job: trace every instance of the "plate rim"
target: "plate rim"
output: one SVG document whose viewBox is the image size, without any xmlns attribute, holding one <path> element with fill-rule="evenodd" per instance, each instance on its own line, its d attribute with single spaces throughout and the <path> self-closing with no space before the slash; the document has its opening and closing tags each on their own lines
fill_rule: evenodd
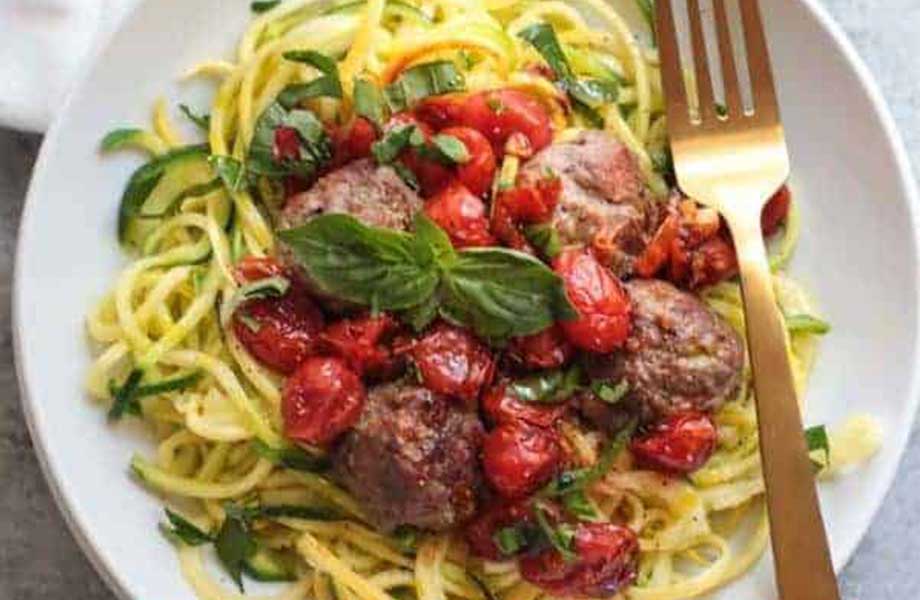
<svg viewBox="0 0 920 600">
<path fill-rule="evenodd" d="M 113 39 L 151 0 L 139 0 L 124 16 L 119 26 L 112 29 L 99 39 L 78 70 L 72 87 L 45 136 L 32 170 L 17 232 L 12 288 L 12 323 L 14 362 L 20 401 L 34 451 L 57 508 L 63 517 L 70 533 L 95 571 L 119 600 L 135 600 L 130 583 L 97 546 L 90 523 L 78 517 L 74 509 L 74 501 L 61 486 L 53 458 L 47 450 L 45 432 L 38 419 L 24 368 L 22 310 L 25 300 L 21 292 L 23 261 L 22 234 L 32 220 L 36 182 L 46 170 L 51 148 L 57 145 L 63 126 L 63 115 L 67 114 L 74 99 L 84 88 L 92 70 Z M 905 191 L 906 205 L 913 234 L 914 261 L 917 268 L 916 279 L 920 283 L 920 189 L 905 143 L 889 105 L 875 77 L 841 26 L 819 0 L 798 0 L 831 40 L 855 74 L 860 86 L 866 94 L 878 118 L 897 167 L 899 182 Z M 897 458 L 882 472 L 883 490 L 871 507 L 871 515 L 851 544 L 840 556 L 834 557 L 835 572 L 839 575 L 850 561 L 878 514 L 893 485 L 908 446 L 910 434 L 920 407 L 920 364 L 915 364 L 910 382 L 906 408 L 910 421 L 898 441 Z M 920 286 L 915 286 L 915 305 L 920 305 Z M 920 349 L 920 319 L 914 335 Z"/>
</svg>

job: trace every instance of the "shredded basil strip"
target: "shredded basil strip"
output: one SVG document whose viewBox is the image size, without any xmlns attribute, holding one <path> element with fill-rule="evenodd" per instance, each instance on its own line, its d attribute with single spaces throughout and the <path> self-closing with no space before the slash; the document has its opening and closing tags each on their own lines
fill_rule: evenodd
<svg viewBox="0 0 920 600">
<path fill-rule="evenodd" d="M 256 0 L 251 3 L 250 7 L 252 12 L 259 14 L 266 12 L 274 8 L 280 4 L 282 0 Z"/>
<path fill-rule="evenodd" d="M 385 88 L 384 95 L 391 109 L 395 112 L 405 110 L 426 97 L 441 95 L 462 90 L 465 84 L 463 77 L 452 61 L 442 60 L 415 65 L 403 71 L 397 79 Z"/>
<path fill-rule="evenodd" d="M 497 530 L 493 535 L 493 540 L 500 551 L 506 556 L 514 556 L 526 547 L 527 539 L 521 526 L 509 526 Z"/>
<path fill-rule="evenodd" d="M 409 525 L 399 525 L 393 533 L 401 553 L 408 555 L 412 555 L 416 553 L 422 532 L 416 527 Z"/>
<path fill-rule="evenodd" d="M 424 144 L 424 137 L 420 129 L 412 124 L 406 124 L 392 128 L 378 141 L 373 143 L 371 149 L 373 156 L 378 164 L 390 164 L 394 162 L 402 151 L 411 145 L 418 147 Z"/>
<path fill-rule="evenodd" d="M 557 230 L 551 223 L 541 223 L 528 226 L 524 228 L 524 234 L 528 242 L 533 246 L 545 257 L 549 259 L 555 258 L 562 251 L 562 243 Z"/>
<path fill-rule="evenodd" d="M 564 471 L 537 493 L 538 497 L 556 497 L 563 496 L 577 490 L 583 489 L 600 479 L 609 472 L 618 457 L 626 447 L 637 427 L 637 421 L 633 419 L 619 432 L 614 437 L 603 451 L 598 461 L 593 466 L 574 470 Z"/>
<path fill-rule="evenodd" d="M 623 380 L 615 384 L 605 381 L 597 381 L 593 382 L 591 388 L 594 394 L 601 400 L 608 404 L 614 405 L 620 402 L 626 395 L 629 391 L 629 385 L 627 381 Z"/>
<path fill-rule="evenodd" d="M 555 525 L 551 524 L 547 516 L 547 511 L 543 504 L 539 501 L 534 503 L 533 512 L 542 531 L 549 543 L 559 552 L 563 559 L 567 562 L 573 561 L 576 557 L 574 546 L 575 528 L 571 525 L 567 523 L 562 523 Z"/>
<path fill-rule="evenodd" d="M 212 155 L 208 160 L 217 173 L 221 181 L 230 192 L 235 192 L 240 190 L 245 179 L 245 169 L 243 163 L 233 157 L 225 156 Z"/>
<path fill-rule="evenodd" d="M 564 370 L 559 369 L 533 375 L 513 381 L 509 386 L 510 391 L 519 399 L 526 402 L 547 404 L 563 402 L 581 388 L 581 369 L 576 365 Z"/>
<path fill-rule="evenodd" d="M 210 120 L 211 118 L 209 114 L 197 114 L 187 105 L 182 102 L 179 106 L 181 112 L 193 123 L 202 130 L 207 132 L 210 128 Z"/>
<path fill-rule="evenodd" d="M 288 110 L 281 103 L 276 102 L 268 106 L 257 121 L 246 161 L 246 170 L 253 174 L 276 178 L 294 175 L 310 180 L 320 169 L 331 161 L 333 153 L 332 143 L 322 124 L 312 111 L 301 109 Z M 297 133 L 298 147 L 298 154 L 296 158 L 286 157 L 282 158 L 276 157 L 275 148 L 276 131 L 280 128 L 293 129 Z"/>
<path fill-rule="evenodd" d="M 166 507 L 165 512 L 169 523 L 161 523 L 161 530 L 168 539 L 180 542 L 190 546 L 197 546 L 213 542 L 215 537 L 203 531 L 181 516 Z"/>
<path fill-rule="evenodd" d="M 598 522 L 602 519 L 595 506 L 590 500 L 582 489 L 579 489 L 562 496 L 562 503 L 571 514 L 580 520 L 585 521 Z"/>
<path fill-rule="evenodd" d="M 143 130 L 136 128 L 123 128 L 114 130 L 105 135 L 100 144 L 101 151 L 107 152 L 116 150 L 128 144 L 138 135 L 143 134 Z"/>
<path fill-rule="evenodd" d="M 321 76 L 307 83 L 289 85 L 278 95 L 278 102 L 288 109 L 293 108 L 305 100 L 312 98 L 321 97 L 342 98 L 343 92 L 337 65 L 334 59 L 316 50 L 294 50 L 283 53 L 283 57 L 287 60 L 309 65 L 321 72 Z"/>
<path fill-rule="evenodd" d="M 242 509 L 229 503 L 224 506 L 225 512 L 225 518 L 214 543 L 217 555 L 226 570 L 241 592 L 244 592 L 242 577 L 242 572 L 246 562 L 257 550 L 257 545 L 251 533 L 249 523 Z"/>
<path fill-rule="evenodd" d="M 179 374 L 154 382 L 142 386 L 143 371 L 134 368 L 120 387 L 110 382 L 110 390 L 114 400 L 108 414 L 109 419 L 115 421 L 127 414 L 137 416 L 141 415 L 140 399 L 164 393 L 182 390 L 194 386 L 204 374 L 200 371 L 180 372 Z"/>
<path fill-rule="evenodd" d="M 359 116 L 365 118 L 374 124 L 378 129 L 382 127 L 386 117 L 386 107 L 383 95 L 380 89 L 372 82 L 366 79 L 355 79 L 353 96 L 355 113 Z"/>
<path fill-rule="evenodd" d="M 453 136 L 445 134 L 439 134 L 432 137 L 428 145 L 420 147 L 419 151 L 421 155 L 428 157 L 447 166 L 451 166 L 468 162 L 471 158 L 469 152 L 463 142 Z"/>
<path fill-rule="evenodd" d="M 829 464 L 830 450 L 830 443 L 826 428 L 823 424 L 806 429 L 804 433 L 808 450 L 810 454 L 814 453 L 823 454 L 823 460 L 818 460 L 812 459 L 812 463 L 817 470 L 823 469 Z"/>
</svg>

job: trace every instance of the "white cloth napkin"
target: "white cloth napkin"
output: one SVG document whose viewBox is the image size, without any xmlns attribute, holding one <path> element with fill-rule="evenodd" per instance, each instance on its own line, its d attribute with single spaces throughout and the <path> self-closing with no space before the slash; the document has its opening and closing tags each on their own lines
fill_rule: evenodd
<svg viewBox="0 0 920 600">
<path fill-rule="evenodd" d="M 80 66 L 93 48 L 93 43 L 112 30 L 137 0 L 0 0 L 0 125 L 39 132 L 46 129 L 65 97 Z"/>
</svg>

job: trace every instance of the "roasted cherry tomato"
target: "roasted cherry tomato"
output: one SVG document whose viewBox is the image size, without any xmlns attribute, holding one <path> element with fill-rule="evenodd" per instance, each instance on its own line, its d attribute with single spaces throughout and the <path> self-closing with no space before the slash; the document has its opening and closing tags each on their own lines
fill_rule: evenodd
<svg viewBox="0 0 920 600">
<path fill-rule="evenodd" d="M 263 298 L 246 301 L 235 311 L 232 320 L 234 334 L 247 350 L 260 362 L 272 369 L 284 374 L 290 374 L 309 356 L 316 353 L 318 335 L 323 327 L 323 315 L 309 296 L 299 278 L 288 273 L 290 288 L 281 298 Z M 252 258 L 243 260 L 236 268 L 236 274 L 242 283 L 285 274 L 283 268 L 271 259 L 258 259 Z"/>
<path fill-rule="evenodd" d="M 765 236 L 770 236 L 776 233 L 780 226 L 787 218 L 791 203 L 791 191 L 785 184 L 768 202 L 764 208 L 761 217 L 761 223 L 763 232 Z"/>
<path fill-rule="evenodd" d="M 498 560 L 506 557 L 496 545 L 494 537 L 495 533 L 503 528 L 523 524 L 529 524 L 534 522 L 534 516 L 528 501 L 506 501 L 498 504 L 492 504 L 473 519 L 465 528 L 465 536 L 472 552 L 476 556 L 490 560 Z"/>
<path fill-rule="evenodd" d="M 561 366 L 570 360 L 574 353 L 574 349 L 565 336 L 561 328 L 556 324 L 538 333 L 527 336 L 512 338 L 506 350 L 507 355 L 513 363 L 529 369 L 553 369 Z"/>
<path fill-rule="evenodd" d="M 641 277 L 649 278 L 655 275 L 669 260 L 673 243 L 679 234 L 680 220 L 676 214 L 669 214 L 659 227 L 654 236 L 642 253 L 636 260 L 634 265 L 635 273 Z"/>
<path fill-rule="evenodd" d="M 512 248 L 532 252 L 532 248 L 519 228 L 520 225 L 544 223 L 551 220 L 561 194 L 562 184 L 558 177 L 550 176 L 520 182 L 512 189 L 500 192 L 494 202 L 491 218 L 492 231 L 504 244 Z"/>
<path fill-rule="evenodd" d="M 326 328 L 320 337 L 327 349 L 332 353 L 344 359 L 355 372 L 371 377 L 380 378 L 394 372 L 397 367 L 397 361 L 392 352 L 385 342 L 398 330 L 399 326 L 395 319 L 387 313 L 376 316 L 364 316 L 337 321 Z"/>
<path fill-rule="evenodd" d="M 631 441 L 631 449 L 638 463 L 643 466 L 664 472 L 686 474 L 695 471 L 705 464 L 715 449 L 718 437 L 716 428 L 710 417 L 702 413 L 688 412 L 670 416 L 659 422 L 645 433 Z"/>
<path fill-rule="evenodd" d="M 520 560 L 520 571 L 523 578 L 556 596 L 564 597 L 577 596 L 604 598 L 610 597 L 634 582 L 637 575 L 639 546 L 637 536 L 629 528 L 609 523 L 579 523 L 573 541 L 575 559 L 567 561 L 557 549 L 548 549 L 536 554 L 522 556 Z"/>
<path fill-rule="evenodd" d="M 334 150 L 333 167 L 339 167 L 353 160 L 370 156 L 372 144 L 377 140 L 377 133 L 372 123 L 366 119 L 359 117 L 352 122 L 348 128 L 338 127 L 332 130 L 330 136 L 333 142 Z"/>
<path fill-rule="evenodd" d="M 484 395 L 481 401 L 482 411 L 492 424 L 498 425 L 506 423 L 512 423 L 523 422 L 540 428 L 550 428 L 563 416 L 568 407 L 565 403 L 551 404 L 537 404 L 525 402 L 518 399 L 510 389 L 506 381 L 492 386 Z"/>
<path fill-rule="evenodd" d="M 738 273 L 738 265 L 735 250 L 731 243 L 724 238 L 720 236 L 711 239 L 693 249 L 690 255 L 690 287 L 695 289 L 718 283 L 734 276 Z"/>
<path fill-rule="evenodd" d="M 546 110 L 534 97 L 516 90 L 503 89 L 476 93 L 467 97 L 462 109 L 462 123 L 476 129 L 488 138 L 497 154 L 504 154 L 505 144 L 513 133 L 520 133 L 527 137 L 534 152 L 551 144 L 553 134 L 551 121 Z"/>
<path fill-rule="evenodd" d="M 453 174 L 450 168 L 433 159 L 422 155 L 414 148 L 408 148 L 400 154 L 399 159 L 416 177 L 421 188 L 422 196 L 430 197 L 439 191 L 453 179 Z M 385 126 L 386 131 L 402 125 L 412 124 L 419 128 L 426 141 L 432 136 L 432 130 L 424 123 L 418 120 L 413 114 L 404 112 L 394 115 Z"/>
<path fill-rule="evenodd" d="M 449 94 L 445 95 L 428 97 L 417 104 L 414 110 L 415 116 L 423 123 L 435 130 L 439 130 L 450 127 L 464 124 L 464 106 L 466 98 L 465 94 Z"/>
<path fill-rule="evenodd" d="M 451 184 L 425 203 L 425 213 L 447 232 L 453 245 L 458 248 L 495 245 L 495 241 L 490 232 L 485 205 L 481 199 L 473 194 L 462 184 L 456 182 Z"/>
<path fill-rule="evenodd" d="M 488 140 L 478 131 L 469 127 L 449 127 L 438 132 L 443 135 L 448 135 L 457 139 L 466 147 L 469 157 L 467 161 L 456 166 L 456 178 L 473 194 L 480 197 L 484 196 L 490 191 L 496 170 L 496 162 L 494 153 Z"/>
<path fill-rule="evenodd" d="M 292 440 L 318 446 L 326 445 L 350 428 L 359 418 L 366 399 L 366 391 L 360 378 L 342 359 L 333 357 L 311 357 L 305 361 L 287 381 L 283 390 L 282 409 L 285 435 Z"/>
<path fill-rule="evenodd" d="M 495 369 L 495 364 L 489 349 L 470 333 L 465 330 L 439 321 L 422 338 L 407 345 L 399 350 L 409 354 L 417 368 L 425 386 L 435 392 L 456 397 L 470 404 L 474 404 L 483 388 L 491 383 Z"/>
<path fill-rule="evenodd" d="M 557 433 L 553 430 L 533 426 L 521 421 L 502 423 L 487 435 L 482 447 L 482 460 L 486 479 L 499 494 L 507 498 L 522 498 L 535 491 L 556 473 L 562 457 L 562 453 Z"/>
<path fill-rule="evenodd" d="M 620 281 L 589 252 L 580 248 L 570 248 L 563 251 L 554 261 L 554 270 L 563 280 L 568 297 L 579 314 L 579 318 L 569 321 L 561 321 L 560 325 L 569 341 L 579 349 L 599 353 L 608 353 L 623 345 L 629 335 L 631 309 L 629 299 Z"/>
</svg>

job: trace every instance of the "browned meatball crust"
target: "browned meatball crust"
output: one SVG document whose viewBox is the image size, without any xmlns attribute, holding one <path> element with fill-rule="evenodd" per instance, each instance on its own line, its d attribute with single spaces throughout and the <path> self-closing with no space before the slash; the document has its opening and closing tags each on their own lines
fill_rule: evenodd
<svg viewBox="0 0 920 600">
<path fill-rule="evenodd" d="M 645 184 L 636 159 L 630 150 L 615 138 L 601 131 L 584 131 L 571 141 L 556 143 L 538 153 L 523 166 L 522 177 L 535 177 L 551 171 L 560 177 L 562 182 L 562 193 L 552 221 L 563 243 L 591 245 L 597 235 L 603 235 L 618 246 L 610 266 L 620 277 L 631 273 L 634 260 L 644 249 L 658 222 L 658 204 Z"/>
<path fill-rule="evenodd" d="M 646 422 L 675 413 L 691 410 L 710 411 L 717 409 L 736 394 L 740 384 L 744 363 L 744 346 L 736 331 L 697 297 L 661 280 L 633 280 L 626 284 L 632 305 L 632 331 L 623 350 L 607 356 L 594 358 L 589 370 L 592 377 L 627 382 L 629 386 L 628 396 L 615 411 L 601 411 L 594 401 L 583 407 L 582 413 L 600 426 L 621 422 L 623 411 L 634 413 Z"/>
<path fill-rule="evenodd" d="M 361 419 L 333 451 L 334 473 L 337 479 L 364 507 L 375 524 L 387 532 L 400 525 L 411 525 L 430 530 L 444 530 L 457 525 L 473 516 L 481 483 L 478 455 L 484 433 L 479 417 L 447 398 L 422 387 L 400 383 L 390 383 L 371 389 Z"/>
</svg>

